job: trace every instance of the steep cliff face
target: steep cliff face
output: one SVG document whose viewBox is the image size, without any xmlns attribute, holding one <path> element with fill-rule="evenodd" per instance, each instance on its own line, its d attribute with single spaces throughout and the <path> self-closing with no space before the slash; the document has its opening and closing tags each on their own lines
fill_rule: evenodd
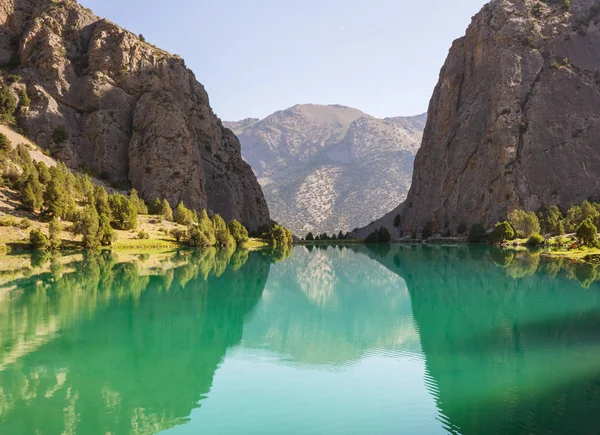
<svg viewBox="0 0 600 435">
<path fill-rule="evenodd" d="M 244 156 L 259 176 L 273 218 L 288 227 L 299 237 L 311 232 L 316 233 L 346 231 L 365 225 L 389 210 L 389 205 L 404 200 L 410 186 L 415 153 L 419 149 L 426 115 L 380 119 L 369 116 L 358 110 L 340 106 L 298 105 L 270 116 L 261 121 L 249 120 L 226 124 L 239 134 Z"/>
<path fill-rule="evenodd" d="M 21 107 L 18 119 L 30 137 L 73 167 L 86 167 L 110 181 L 134 186 L 145 199 L 166 198 L 174 205 L 181 201 L 198 210 L 206 208 L 222 214 L 226 219 L 237 218 L 253 229 L 269 221 L 268 209 L 261 190 L 249 165 L 242 160 L 239 142 L 233 133 L 224 127 L 212 111 L 206 91 L 181 59 L 152 46 L 131 33 L 106 20 L 99 18 L 73 1 L 0 0 L 0 64 L 5 65 L 2 72 L 22 75 L 23 81 L 12 86 L 17 98 L 25 87 L 31 99 L 30 108 Z"/>
<path fill-rule="evenodd" d="M 464 37 L 454 42 L 431 101 L 422 147 L 416 158 L 412 187 L 404 204 L 374 226 L 384 224 L 389 227 L 397 213 L 401 215 L 400 231 L 406 233 L 419 231 L 430 221 L 438 232 L 455 232 L 460 224 L 482 223 L 490 227 L 516 207 L 536 211 L 542 206 L 556 204 L 565 208 L 589 197 L 600 198 L 600 155 L 597 151 L 600 140 L 600 1 L 572 0 L 570 10 L 564 1 L 541 2 L 530 0 L 493 0 L 475 16 Z"/>
</svg>

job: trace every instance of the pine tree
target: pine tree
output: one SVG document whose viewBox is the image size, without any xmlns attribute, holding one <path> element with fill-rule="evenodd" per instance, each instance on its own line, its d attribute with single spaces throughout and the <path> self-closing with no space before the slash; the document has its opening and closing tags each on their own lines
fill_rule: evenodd
<svg viewBox="0 0 600 435">
<path fill-rule="evenodd" d="M 99 217 L 95 207 L 91 205 L 87 205 L 79 217 L 79 218 L 75 224 L 75 232 L 83 236 L 83 240 L 82 242 L 84 247 L 91 250 L 98 249 L 100 245 Z"/>
<path fill-rule="evenodd" d="M 576 235 L 582 245 L 589 247 L 599 247 L 598 236 L 598 231 L 596 226 L 595 226 L 590 218 L 586 218 L 578 228 L 576 232 Z"/>
<path fill-rule="evenodd" d="M 130 193 L 129 199 L 135 207 L 137 214 L 142 215 L 149 215 L 148 208 L 145 202 L 140 198 L 136 189 L 132 189 Z"/>
<path fill-rule="evenodd" d="M 30 184 L 27 184 L 21 194 L 21 202 L 26 211 L 34 213 L 37 205 L 36 197 Z"/>
<path fill-rule="evenodd" d="M 37 161 L 36 167 L 38 174 L 38 178 L 39 182 L 43 185 L 45 185 L 50 181 L 51 177 L 50 173 L 48 169 L 48 168 L 43 161 L 39 161 L 38 163 Z"/>
<path fill-rule="evenodd" d="M 99 234 L 100 244 L 103 246 L 111 246 L 115 238 L 115 234 L 113 229 L 110 223 L 110 218 L 105 214 L 101 214 L 99 217 Z"/>
<path fill-rule="evenodd" d="M 156 198 L 152 204 L 150 209 L 150 213 L 153 215 L 162 215 L 163 213 L 163 205 L 162 201 L 158 198 Z"/>
<path fill-rule="evenodd" d="M 200 215 L 197 226 L 193 225 L 189 227 L 190 244 L 191 246 L 210 247 L 217 245 L 213 224 L 207 214 L 205 209 Z"/>
<path fill-rule="evenodd" d="M 161 214 L 165 220 L 170 221 L 174 220 L 173 219 L 173 212 L 169 203 L 166 199 L 163 199 L 162 204 L 162 212 Z"/>
<path fill-rule="evenodd" d="M 30 243 L 33 249 L 41 251 L 47 251 L 50 247 L 50 243 L 47 236 L 39 229 L 33 229 L 30 233 Z"/>
<path fill-rule="evenodd" d="M 57 217 L 53 217 L 49 225 L 49 244 L 50 250 L 55 251 L 59 250 L 62 245 L 62 241 L 60 236 L 62 229 L 61 225 Z"/>
<path fill-rule="evenodd" d="M 111 213 L 109 201 L 109 197 L 108 193 L 105 188 L 101 186 L 96 186 L 94 193 L 94 203 L 96 210 L 99 215 L 106 215 L 110 220 Z"/>
<path fill-rule="evenodd" d="M 94 186 L 91 179 L 89 175 L 78 175 L 76 178 L 77 182 L 76 185 L 78 192 L 78 197 L 86 204 L 91 203 L 94 199 Z"/>
<path fill-rule="evenodd" d="M 183 225 L 191 225 L 193 222 L 193 214 L 190 210 L 186 208 L 183 202 L 180 202 L 176 208 L 174 214 L 174 218 L 176 223 Z"/>
<path fill-rule="evenodd" d="M 65 218 L 67 213 L 67 203 L 65 191 L 60 179 L 53 175 L 47 186 L 43 196 L 45 213 L 58 217 Z"/>
<path fill-rule="evenodd" d="M 235 246 L 235 240 L 230 233 L 225 222 L 219 214 L 217 214 L 213 217 L 212 221 L 217 244 L 222 247 L 228 247 Z"/>
<path fill-rule="evenodd" d="M 12 146 L 11 142 L 5 134 L 1 133 L 0 134 L 0 151 L 4 151 L 6 152 L 10 151 Z"/>
<path fill-rule="evenodd" d="M 238 245 L 245 243 L 249 239 L 249 235 L 247 229 L 238 221 L 234 219 L 228 224 L 228 228 L 229 232 L 234 239 Z"/>
<path fill-rule="evenodd" d="M 112 217 L 112 221 L 116 228 L 123 230 L 131 230 L 137 228 L 137 209 L 131 201 L 126 197 L 120 194 L 114 194 L 109 199 L 110 208 Z"/>
</svg>

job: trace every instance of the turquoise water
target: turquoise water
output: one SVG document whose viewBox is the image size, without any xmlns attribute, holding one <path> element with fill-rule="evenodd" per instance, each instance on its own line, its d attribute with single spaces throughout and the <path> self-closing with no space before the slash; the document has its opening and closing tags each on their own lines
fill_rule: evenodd
<svg viewBox="0 0 600 435">
<path fill-rule="evenodd" d="M 538 254 L 460 247 L 393 246 L 384 248 L 294 248 L 290 255 L 207 250 L 149 255 L 48 257 L 0 257 L 0 434 L 435 434 L 600 434 L 600 282 L 600 274 L 595 267 L 542 259 Z"/>
</svg>

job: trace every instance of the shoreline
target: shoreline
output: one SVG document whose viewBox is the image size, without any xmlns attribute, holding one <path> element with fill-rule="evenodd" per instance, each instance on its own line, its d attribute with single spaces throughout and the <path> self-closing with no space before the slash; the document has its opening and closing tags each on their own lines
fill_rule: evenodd
<svg viewBox="0 0 600 435">
<path fill-rule="evenodd" d="M 134 239 L 128 239 L 115 242 L 112 246 L 102 247 L 96 251 L 91 251 L 87 250 L 83 247 L 72 244 L 57 251 L 55 253 L 63 255 L 69 255 L 88 252 L 103 252 L 107 251 L 111 252 L 158 251 L 188 249 L 195 249 L 185 244 L 161 239 L 146 239 L 142 240 Z M 51 251 L 41 251 L 33 249 L 28 242 L 12 242 L 0 244 L 0 256 L 5 255 L 17 254 L 54 253 Z M 269 246 L 267 242 L 259 239 L 252 239 L 237 248 L 252 251 L 263 249 Z"/>
</svg>

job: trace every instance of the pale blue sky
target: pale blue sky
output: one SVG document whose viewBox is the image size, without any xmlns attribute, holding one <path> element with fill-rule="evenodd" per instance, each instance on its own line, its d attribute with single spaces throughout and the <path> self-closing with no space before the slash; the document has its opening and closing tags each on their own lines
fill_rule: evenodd
<svg viewBox="0 0 600 435">
<path fill-rule="evenodd" d="M 148 41 L 182 57 L 207 89 L 215 112 L 224 120 L 237 120 L 248 117 L 261 117 L 299 103 L 340 104 L 352 106 L 378 117 L 420 114 L 426 110 L 441 67 L 453 40 L 462 36 L 473 15 L 483 6 L 486 0 L 411 0 L 121 0 L 79 0 L 98 14 L 134 32 L 144 34 Z"/>
</svg>

